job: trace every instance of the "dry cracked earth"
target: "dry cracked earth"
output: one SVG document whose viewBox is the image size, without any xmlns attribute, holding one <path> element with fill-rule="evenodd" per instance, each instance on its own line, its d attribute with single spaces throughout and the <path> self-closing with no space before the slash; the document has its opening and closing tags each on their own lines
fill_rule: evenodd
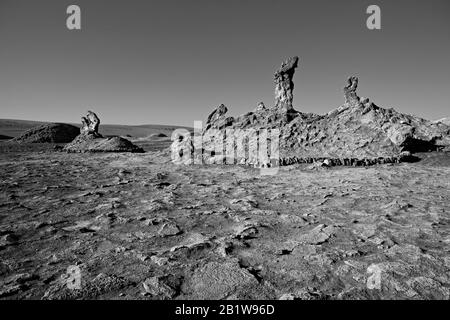
<svg viewBox="0 0 450 320">
<path fill-rule="evenodd" d="M 450 154 L 424 154 L 418 163 L 356 167 L 313 168 L 307 165 L 282 166 L 276 175 L 263 177 L 258 169 L 241 166 L 214 165 L 204 166 L 181 166 L 173 165 L 166 150 L 140 154 L 70 154 L 45 150 L 41 151 L 1 152 L 0 157 L 0 298 L 5 299 L 450 299 Z M 73 269 L 79 270 L 80 282 L 74 279 Z"/>
</svg>

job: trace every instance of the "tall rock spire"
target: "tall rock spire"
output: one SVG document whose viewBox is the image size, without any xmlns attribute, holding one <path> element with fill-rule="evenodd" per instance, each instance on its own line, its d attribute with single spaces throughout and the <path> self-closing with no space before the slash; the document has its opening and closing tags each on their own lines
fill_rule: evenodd
<svg viewBox="0 0 450 320">
<path fill-rule="evenodd" d="M 293 91 L 294 87 L 293 78 L 296 67 L 297 69 L 299 58 L 296 56 L 290 58 L 283 62 L 281 66 L 274 75 L 275 90 L 275 94 L 276 108 L 287 111 L 293 110 Z"/>
<path fill-rule="evenodd" d="M 352 107 L 357 106 L 359 105 L 360 101 L 360 99 L 356 92 L 356 90 L 358 86 L 358 77 L 354 76 L 348 78 L 348 85 L 343 88 L 345 101 L 345 104 Z"/>
</svg>

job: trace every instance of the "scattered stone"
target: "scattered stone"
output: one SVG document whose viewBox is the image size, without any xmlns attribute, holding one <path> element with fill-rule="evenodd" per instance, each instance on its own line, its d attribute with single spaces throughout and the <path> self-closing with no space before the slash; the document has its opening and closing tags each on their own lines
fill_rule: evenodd
<svg viewBox="0 0 450 320">
<path fill-rule="evenodd" d="M 162 299 L 170 299 L 174 297 L 177 293 L 175 289 L 169 285 L 169 277 L 158 277 L 154 277 L 148 278 L 143 282 L 143 286 L 146 293 L 150 294 L 150 295 L 158 297 Z"/>
<path fill-rule="evenodd" d="M 249 210 L 253 208 L 257 208 L 258 207 L 258 203 L 255 198 L 254 196 L 246 196 L 246 197 L 239 199 L 234 199 L 230 200 L 230 204 L 235 205 L 239 205 L 240 209 L 244 210 L 245 211 Z"/>
<path fill-rule="evenodd" d="M 215 251 L 219 256 L 226 258 L 231 251 L 232 251 L 234 246 L 233 243 L 224 239 L 221 239 L 216 242 L 218 242 L 218 246 Z"/>
<path fill-rule="evenodd" d="M 330 237 L 332 233 L 332 229 L 331 229 L 323 224 L 320 224 L 308 232 L 300 236 L 297 240 L 299 243 L 316 245 L 321 244 L 327 241 Z"/>
<path fill-rule="evenodd" d="M 293 226 L 305 226 L 309 224 L 309 222 L 304 218 L 296 215 L 290 214 L 283 214 L 279 215 L 279 217 L 282 221 L 289 224 Z"/>
<path fill-rule="evenodd" d="M 168 236 L 172 236 L 180 234 L 182 232 L 177 225 L 173 222 L 168 222 L 163 224 L 158 232 L 159 235 L 164 237 Z"/>
<path fill-rule="evenodd" d="M 190 249 L 201 248 L 209 247 L 210 245 L 210 241 L 209 237 L 207 237 L 200 233 L 193 233 L 188 235 L 186 239 L 185 239 L 178 245 L 171 248 L 170 251 L 173 252 L 179 249 L 184 248 Z"/>
<path fill-rule="evenodd" d="M 295 298 L 295 296 L 294 295 L 290 293 L 285 293 L 287 294 L 283 294 L 279 299 L 280 300 L 294 300 Z"/>
<path fill-rule="evenodd" d="M 150 257 L 150 259 L 151 261 L 159 266 L 162 266 L 168 263 L 169 259 L 165 257 L 161 257 L 154 255 Z"/>
<path fill-rule="evenodd" d="M 194 271 L 193 275 L 189 280 L 189 286 L 193 299 L 210 299 L 214 300 L 219 299 L 224 299 L 241 289 L 246 289 L 258 286 L 258 282 L 255 277 L 246 270 L 239 267 L 237 263 L 230 261 L 221 263 L 217 262 L 210 262 Z"/>
<path fill-rule="evenodd" d="M 142 261 L 144 262 L 148 260 L 150 258 L 146 255 L 141 253 L 137 253 L 136 255 L 136 259 L 137 258 Z"/>
<path fill-rule="evenodd" d="M 234 234 L 234 237 L 242 240 L 256 237 L 258 233 L 257 225 L 253 223 L 244 223 L 243 225 L 239 225 L 233 229 L 235 230 Z"/>
</svg>

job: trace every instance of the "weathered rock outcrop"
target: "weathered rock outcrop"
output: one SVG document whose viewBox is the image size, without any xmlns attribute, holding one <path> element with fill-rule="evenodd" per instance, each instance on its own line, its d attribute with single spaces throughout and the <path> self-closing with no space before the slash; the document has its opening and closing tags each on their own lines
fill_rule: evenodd
<svg viewBox="0 0 450 320">
<path fill-rule="evenodd" d="M 275 90 L 275 94 L 276 108 L 284 110 L 289 110 L 293 109 L 293 91 L 294 87 L 293 78 L 296 67 L 297 69 L 299 58 L 296 56 L 290 58 L 283 62 L 281 66 L 274 75 Z"/>
<path fill-rule="evenodd" d="M 117 136 L 113 137 L 103 137 L 98 131 L 100 120 L 94 112 L 89 111 L 86 117 L 82 117 L 82 126 L 80 130 L 80 134 L 70 143 L 65 146 L 63 150 L 69 152 L 130 152 L 137 153 L 144 152 L 143 149 L 135 145 L 126 139 Z"/>
<path fill-rule="evenodd" d="M 96 114 L 91 111 L 88 111 L 88 113 L 86 117 L 82 117 L 82 125 L 81 130 L 80 130 L 82 134 L 91 134 L 99 136 L 98 129 L 100 124 L 100 120 L 97 116 Z"/>
<path fill-rule="evenodd" d="M 298 57 L 287 59 L 275 74 L 275 96 L 276 104 L 274 108 L 266 108 L 261 102 L 256 109 L 236 118 L 227 116 L 228 109 L 222 104 L 208 116 L 203 136 L 218 135 L 213 129 L 222 129 L 225 146 L 227 136 L 225 129 L 233 129 L 236 140 L 244 139 L 244 149 L 252 149 L 249 131 L 254 135 L 266 129 L 276 129 L 280 130 L 279 141 L 279 156 L 268 155 L 270 163 L 288 164 L 297 163 L 310 163 L 327 159 L 327 165 L 369 165 L 379 163 L 407 161 L 414 159 L 410 153 L 439 150 L 450 146 L 450 127 L 441 122 L 433 122 L 417 117 L 400 113 L 392 109 L 381 108 L 365 98 L 357 96 L 358 78 L 353 76 L 348 79 L 348 84 L 343 88 L 344 104 L 324 115 L 310 114 L 296 111 L 293 106 L 293 75 L 298 63 Z M 223 157 L 218 157 L 222 154 L 217 151 L 217 139 L 208 138 L 203 140 L 203 157 L 205 163 L 211 163 L 211 157 L 225 161 L 227 150 L 224 150 Z M 237 155 L 233 162 L 238 163 L 270 165 L 252 157 L 250 152 L 242 152 L 235 143 L 233 147 Z"/>
<path fill-rule="evenodd" d="M 66 143 L 70 142 L 77 136 L 79 132 L 79 128 L 75 126 L 69 124 L 59 123 L 47 123 L 28 130 L 20 136 L 15 138 L 11 140 L 12 142 L 27 143 Z"/>
<path fill-rule="evenodd" d="M 345 101 L 346 106 L 353 107 L 358 106 L 360 102 L 360 99 L 356 93 L 356 91 L 358 84 L 358 78 L 354 76 L 353 76 L 348 79 L 348 85 L 343 88 Z"/>
<path fill-rule="evenodd" d="M 223 104 L 222 104 L 216 108 L 207 118 L 205 130 L 212 129 L 222 129 L 225 127 L 229 126 L 234 122 L 234 118 L 232 117 L 225 117 L 225 115 L 228 111 L 227 107 Z"/>
</svg>

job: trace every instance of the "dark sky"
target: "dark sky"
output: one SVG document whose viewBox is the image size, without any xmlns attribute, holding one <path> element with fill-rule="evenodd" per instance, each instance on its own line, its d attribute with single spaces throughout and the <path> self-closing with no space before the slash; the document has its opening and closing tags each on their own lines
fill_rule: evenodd
<svg viewBox="0 0 450 320">
<path fill-rule="evenodd" d="M 193 120 L 204 120 L 212 109 L 222 103 L 228 106 L 230 114 L 236 116 L 251 110 L 262 100 L 267 106 L 273 106 L 273 73 L 284 59 L 293 55 L 300 56 L 300 64 L 295 75 L 294 105 L 298 111 L 325 113 L 343 104 L 342 89 L 349 75 L 359 75 L 360 81 L 359 94 L 381 106 L 432 119 L 450 116 L 450 0 L 412 1 L 350 0 L 346 1 L 224 0 L 150 0 L 146 1 L 76 0 L 0 0 L 0 118 L 6 118 L 69 122 L 77 122 L 89 108 L 98 113 L 103 123 L 193 125 Z M 82 9 L 82 31 L 69 31 L 66 27 L 66 7 L 77 3 Z M 366 7 L 371 4 L 380 5 L 382 30 L 369 31 L 366 27 Z"/>
</svg>

